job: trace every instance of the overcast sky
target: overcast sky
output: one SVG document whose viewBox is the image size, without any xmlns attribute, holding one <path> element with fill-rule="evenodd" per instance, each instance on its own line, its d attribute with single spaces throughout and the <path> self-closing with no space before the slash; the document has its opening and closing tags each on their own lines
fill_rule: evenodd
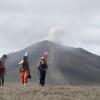
<svg viewBox="0 0 100 100">
<path fill-rule="evenodd" d="M 47 37 L 49 32 L 51 28 L 58 26 L 59 28 L 60 26 L 63 31 L 65 36 L 64 37 L 64 44 L 75 47 L 81 47 L 96 54 L 100 55 L 100 35 L 99 37 L 100 31 L 100 0 L 0 0 L 0 55 L 4 53 L 7 53 L 15 51 L 20 50 L 38 41 Z"/>
</svg>

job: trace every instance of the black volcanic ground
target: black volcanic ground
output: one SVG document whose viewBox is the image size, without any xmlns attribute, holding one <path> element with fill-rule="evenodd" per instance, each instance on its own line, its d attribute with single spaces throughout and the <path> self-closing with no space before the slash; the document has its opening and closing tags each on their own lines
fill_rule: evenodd
<svg viewBox="0 0 100 100">
<path fill-rule="evenodd" d="M 46 82 L 46 83 L 51 84 L 69 84 L 74 85 L 83 84 L 81 85 L 88 84 L 86 85 L 95 84 L 100 84 L 100 57 L 93 54 L 83 49 L 79 48 L 74 48 L 61 45 L 48 41 L 42 41 L 33 45 L 18 52 L 12 53 L 8 55 L 8 60 L 6 65 L 7 73 L 6 77 L 6 81 L 13 82 L 18 81 L 19 79 L 19 71 L 20 67 L 18 64 L 18 62 L 22 59 L 25 52 L 27 51 L 29 56 L 30 67 L 31 71 L 32 77 L 31 81 L 36 82 L 38 81 L 38 77 L 36 75 L 36 69 L 38 62 L 40 58 L 46 50 L 47 51 L 49 52 L 49 56 L 48 61 L 49 69 L 47 73 Z"/>
</svg>

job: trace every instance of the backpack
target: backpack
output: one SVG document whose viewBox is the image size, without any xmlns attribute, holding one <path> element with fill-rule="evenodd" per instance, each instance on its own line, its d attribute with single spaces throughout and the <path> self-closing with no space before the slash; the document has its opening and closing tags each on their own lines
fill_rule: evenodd
<svg viewBox="0 0 100 100">
<path fill-rule="evenodd" d="M 22 66 L 24 67 L 29 66 L 29 62 L 26 60 L 27 61 L 23 60 Z"/>
<path fill-rule="evenodd" d="M 30 70 L 29 69 L 29 65 L 28 61 L 23 61 L 22 65 L 20 69 L 20 71 Z"/>
<path fill-rule="evenodd" d="M 42 70 L 46 70 L 47 63 L 45 62 L 42 63 L 42 60 L 39 65 L 39 69 Z"/>
</svg>

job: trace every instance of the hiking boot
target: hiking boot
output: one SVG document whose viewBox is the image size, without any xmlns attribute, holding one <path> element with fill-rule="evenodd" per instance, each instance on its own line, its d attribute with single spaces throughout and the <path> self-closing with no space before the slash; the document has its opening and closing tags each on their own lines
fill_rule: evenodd
<svg viewBox="0 0 100 100">
<path fill-rule="evenodd" d="M 24 86 L 27 86 L 27 83 L 24 83 Z"/>
<path fill-rule="evenodd" d="M 24 85 L 25 84 L 21 84 L 23 88 Z"/>
</svg>

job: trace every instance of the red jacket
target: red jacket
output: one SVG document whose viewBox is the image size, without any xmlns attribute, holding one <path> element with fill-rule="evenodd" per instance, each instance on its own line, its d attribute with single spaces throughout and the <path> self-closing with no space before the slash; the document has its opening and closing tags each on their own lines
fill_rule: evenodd
<svg viewBox="0 0 100 100">
<path fill-rule="evenodd" d="M 0 75 L 4 74 L 5 70 L 4 65 L 2 64 L 0 64 Z"/>
</svg>

